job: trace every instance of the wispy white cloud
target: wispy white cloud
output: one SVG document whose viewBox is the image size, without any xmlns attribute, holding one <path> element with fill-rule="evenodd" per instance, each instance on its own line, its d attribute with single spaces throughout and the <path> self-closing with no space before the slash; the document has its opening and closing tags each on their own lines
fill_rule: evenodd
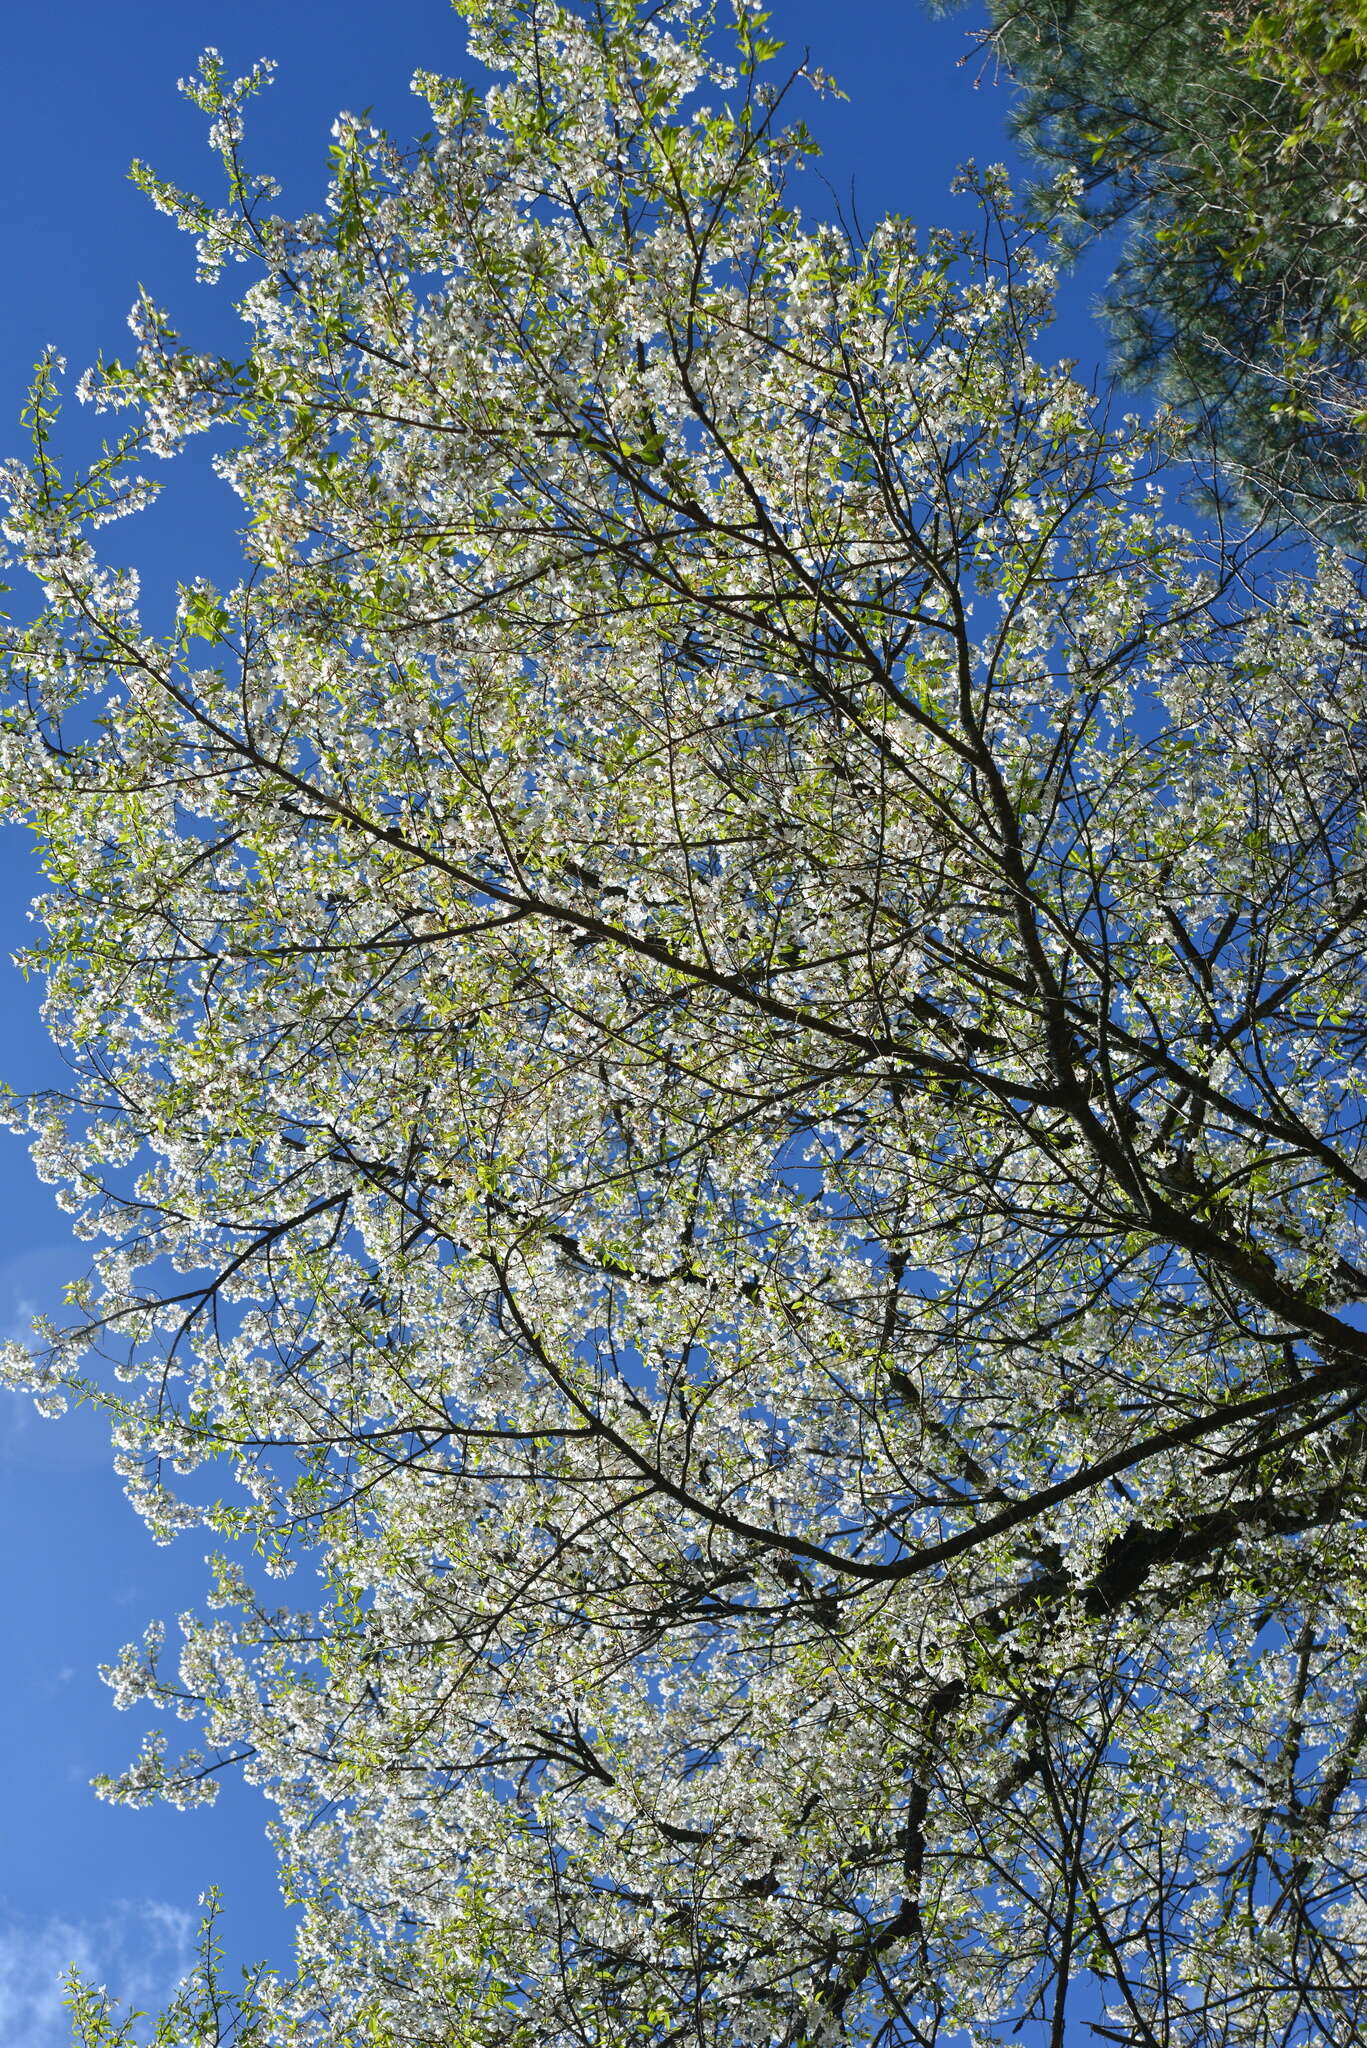
<svg viewBox="0 0 1367 2048">
<path fill-rule="evenodd" d="M 39 1415 L 31 1396 L 0 1387 L 0 1464 L 71 1470 L 110 1463 L 109 1423 L 90 1408 L 76 1408 L 53 1420 Z M 83 1246 L 41 1245 L 0 1260 L 0 1340 L 28 1347 L 35 1343 L 34 1320 L 43 1313 L 62 1321 L 69 1313 L 63 1306 L 63 1289 L 89 1262 Z"/>
<path fill-rule="evenodd" d="M 6 1341 L 33 1342 L 35 1315 L 62 1315 L 66 1286 L 89 1267 L 89 1249 L 74 1241 L 35 1245 L 0 1258 L 0 1328 Z"/>
<path fill-rule="evenodd" d="M 6 2048 L 70 2048 L 70 2018 L 64 2005 L 64 1978 L 73 1963 L 86 1978 L 107 1986 L 119 2002 L 154 2011 L 164 2004 L 193 1960 L 196 1915 L 161 1900 L 116 1901 L 101 1918 L 77 1922 L 57 1915 L 42 1920 L 12 1912 L 0 1903 L 0 2040 Z"/>
</svg>

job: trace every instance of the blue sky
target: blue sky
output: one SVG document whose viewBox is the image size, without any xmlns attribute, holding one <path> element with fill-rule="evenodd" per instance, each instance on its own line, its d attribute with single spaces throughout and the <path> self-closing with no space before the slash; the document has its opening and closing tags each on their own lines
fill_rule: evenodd
<svg viewBox="0 0 1367 2048">
<path fill-rule="evenodd" d="M 47 1424 L 8 1394 L 0 1400 L 0 1571 L 3 1575 L 0 1717 L 4 1826 L 0 1842 L 0 2038 L 8 2048 L 54 2048 L 68 2039 L 54 1980 L 70 1959 L 144 2004 L 161 1996 L 187 1962 L 198 1894 L 213 1882 L 224 1888 L 229 1953 L 286 1960 L 289 1939 L 258 1798 L 232 1786 L 210 1811 L 130 1813 L 97 1803 L 88 1779 L 131 1758 L 141 1728 L 116 1714 L 95 1670 L 151 1618 L 199 1604 L 203 1544 L 156 1550 L 121 1498 L 101 1428 L 87 1415 Z M 190 185 L 213 180 L 199 116 L 176 95 L 175 81 L 212 42 L 235 70 L 269 54 L 281 68 L 249 131 L 251 160 L 284 179 L 286 207 L 318 204 L 334 113 L 367 107 L 399 136 L 417 124 L 407 82 L 414 68 L 461 69 L 462 29 L 444 0 L 192 0 L 65 0 L 45 8 L 9 6 L 0 18 L 0 246 L 9 290 L 0 300 L 0 453 L 19 452 L 18 415 L 33 358 L 50 341 L 69 359 L 72 377 L 102 348 L 118 353 L 134 288 L 144 283 L 189 333 L 229 343 L 230 331 L 193 281 L 189 247 L 126 180 L 135 154 Z M 979 7 L 933 22 L 915 0 L 772 0 L 775 30 L 832 72 L 851 99 L 819 108 L 810 122 L 826 150 L 812 204 L 855 206 L 866 223 L 892 209 L 931 225 L 956 217 L 948 186 L 962 159 L 1007 160 L 1006 93 L 971 55 Z M 17 1142 L 3 1136 L 0 1151 L 0 1336 L 20 1334 L 84 1262 Z M 62 1067 L 41 1033 L 37 989 L 19 979 L 7 956 L 25 942 L 34 875 L 21 833 L 0 834 L 0 1077 L 20 1091 L 60 1082 Z M 232 522 L 228 500 L 194 472 L 141 526 L 116 529 L 119 545 L 163 594 L 198 572 L 229 573 Z M 1091 370 L 1100 349 L 1083 286 L 1071 287 L 1055 348 Z"/>
</svg>

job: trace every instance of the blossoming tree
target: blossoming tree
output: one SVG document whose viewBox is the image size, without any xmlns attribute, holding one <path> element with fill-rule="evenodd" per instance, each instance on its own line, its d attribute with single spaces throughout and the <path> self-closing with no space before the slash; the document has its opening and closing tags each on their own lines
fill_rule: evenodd
<svg viewBox="0 0 1367 2048">
<path fill-rule="evenodd" d="M 45 587 L 41 614 L 9 632 L 3 790 L 45 845 L 48 1015 L 77 1079 L 13 1111 L 97 1248 L 71 1320 L 8 1366 L 47 1403 L 87 1386 L 114 1412 L 129 1487 L 158 1536 L 201 1521 L 322 1573 L 310 1613 L 269 1605 L 230 1547 L 212 1613 L 124 1653 L 115 1687 L 200 1723 L 191 1751 L 151 1740 L 114 1795 L 199 1801 L 235 1766 L 269 1794 L 301 1926 L 301 1974 L 251 2036 L 531 2047 L 995 2041 L 1032 2016 L 1058 2048 L 1082 2019 L 1128 2044 L 1342 2043 L 1367 2026 L 1362 1749 L 1367 1738 L 1361 1078 L 1367 609 L 1344 563 L 1272 581 L 1251 546 L 1186 539 L 1158 503 L 1159 442 L 1030 352 L 1050 309 L 1046 256 L 989 177 L 980 236 L 804 227 L 787 190 L 803 152 L 761 18 L 743 10 L 726 42 L 697 0 L 468 0 L 488 92 L 422 76 L 434 129 L 408 152 L 344 119 L 327 212 L 290 221 L 239 157 L 246 97 L 211 54 L 191 84 L 228 169 L 221 209 L 142 173 L 151 196 L 198 237 L 204 272 L 248 266 L 241 360 L 196 354 L 144 300 L 132 360 L 98 365 L 81 395 L 132 424 L 96 466 L 58 471 L 54 363 L 34 386 L 34 459 L 6 471 L 9 545 Z M 155 634 L 94 531 L 152 495 L 138 465 L 209 429 L 244 512 L 241 582 L 186 584 L 174 632 Z"/>
</svg>

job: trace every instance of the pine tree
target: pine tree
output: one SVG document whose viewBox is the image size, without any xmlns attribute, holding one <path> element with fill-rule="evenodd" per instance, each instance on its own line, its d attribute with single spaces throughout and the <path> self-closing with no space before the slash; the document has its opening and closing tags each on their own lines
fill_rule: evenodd
<svg viewBox="0 0 1367 2048">
<path fill-rule="evenodd" d="M 1367 77 L 1367 14 L 1356 0 L 1271 0 L 1265 5 L 1213 5 L 1207 0 L 991 0 L 988 42 L 1023 89 L 1016 126 L 1043 162 L 1080 180 L 1084 229 L 1092 234 L 1123 225 L 1126 236 L 1105 301 L 1123 378 L 1154 382 L 1213 442 L 1229 482 L 1245 503 L 1360 542 L 1364 535 L 1367 282 L 1363 84 Z"/>
</svg>

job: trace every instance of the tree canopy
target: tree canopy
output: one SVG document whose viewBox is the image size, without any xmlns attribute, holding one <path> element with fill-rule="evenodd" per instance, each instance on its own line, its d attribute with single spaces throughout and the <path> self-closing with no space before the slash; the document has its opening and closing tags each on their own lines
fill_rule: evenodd
<svg viewBox="0 0 1367 2048">
<path fill-rule="evenodd" d="M 110 1408 L 130 1491 L 159 1536 L 207 1523 L 227 1545 L 211 1610 L 124 1652 L 116 1695 L 198 1724 L 188 1750 L 153 1736 L 111 1793 L 195 1803 L 238 1767 L 274 1802 L 284 1878 L 302 1909 L 299 1975 L 228 2009 L 207 1973 L 182 2001 L 173 2037 L 553 2048 L 999 2042 L 1028 2020 L 1151 2048 L 1337 2047 L 1367 2030 L 1367 1577 L 1364 1573 L 1364 734 L 1367 604 L 1332 549 L 1294 575 L 1249 540 L 1189 538 L 1163 507 L 1163 442 L 1035 353 L 1051 307 L 1051 251 L 989 174 L 976 233 L 804 225 L 790 186 L 809 145 L 764 19 L 741 8 L 732 33 L 692 0 L 470 0 L 471 45 L 493 86 L 421 78 L 433 128 L 410 148 L 342 118 L 327 211 L 289 220 L 242 157 L 243 109 L 264 74 L 231 82 L 212 52 L 191 84 L 227 170 L 222 205 L 140 175 L 198 241 L 206 277 L 246 266 L 240 359 L 196 352 L 144 298 L 131 359 L 99 364 L 81 391 L 127 429 L 93 467 L 62 473 L 56 363 L 41 365 L 30 410 L 34 459 L 5 469 L 8 544 L 46 595 L 7 635 L 3 797 L 44 846 L 47 1014 L 74 1080 L 11 1111 L 96 1250 L 70 1319 L 6 1366 L 50 1406 L 80 1392 Z M 154 632 L 100 529 L 148 502 L 151 463 L 207 430 L 243 511 L 241 581 L 185 585 L 174 630 Z M 77 2014 L 92 2043 L 118 2026 L 91 1991 Z"/>
<path fill-rule="evenodd" d="M 988 45 L 1023 89 L 1016 117 L 1022 137 L 1041 158 L 1082 181 L 1082 218 L 1092 233 L 1125 224 L 1126 236 L 1105 298 L 1123 375 L 1155 382 L 1214 438 L 1224 478 L 1257 507 L 1363 546 L 1367 476 L 1367 259 L 1363 259 L 1367 181 L 1367 16 L 1358 0 L 1152 0 L 990 0 Z"/>
</svg>

